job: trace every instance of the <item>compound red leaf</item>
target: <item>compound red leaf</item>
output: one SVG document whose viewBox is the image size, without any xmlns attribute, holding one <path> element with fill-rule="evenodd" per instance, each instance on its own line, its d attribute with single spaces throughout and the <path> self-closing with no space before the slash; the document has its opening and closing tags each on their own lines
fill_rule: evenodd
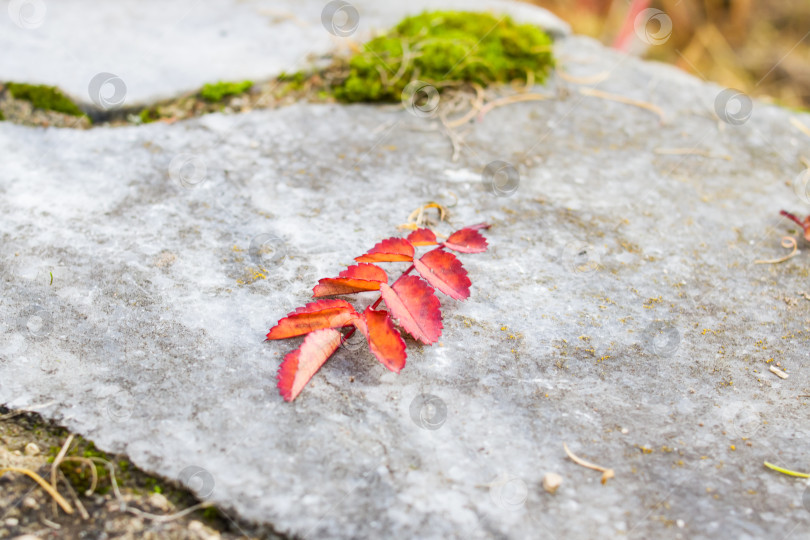
<svg viewBox="0 0 810 540">
<path fill-rule="evenodd" d="M 421 228 L 411 232 L 406 239 L 414 246 L 419 246 L 436 245 L 438 242 L 435 234 L 429 229 L 425 228 Z"/>
<path fill-rule="evenodd" d="M 433 290 L 425 281 L 416 276 L 405 276 L 394 283 L 393 287 L 381 283 L 381 294 L 392 315 L 398 320 L 400 325 L 415 338 L 426 344 L 434 343 L 440 337 L 443 326 L 441 320 L 440 303 Z"/>
<path fill-rule="evenodd" d="M 404 366 L 407 358 L 406 345 L 399 332 L 394 326 L 388 312 L 384 310 L 373 310 L 369 305 L 356 325 L 365 336 L 369 344 L 370 350 L 380 362 L 392 371 L 399 373 Z"/>
<path fill-rule="evenodd" d="M 415 268 L 431 285 L 454 299 L 461 300 L 468 298 L 470 293 L 469 289 L 471 282 L 462 264 L 453 254 L 438 248 L 428 252 L 419 259 L 414 261 Z"/>
<path fill-rule="evenodd" d="M 487 247 L 487 241 L 476 229 L 468 228 L 464 228 L 453 233 L 443 244 L 446 247 L 462 253 L 478 253 L 486 251 Z M 482 229 L 484 224 L 476 226 Z"/>
<path fill-rule="evenodd" d="M 373 264 L 362 263 L 360 264 L 351 266 L 340 273 L 338 278 L 326 278 L 319 280 L 319 284 L 313 288 L 313 297 L 319 297 L 377 290 L 379 290 L 379 284 L 388 280 L 387 275 L 383 269 Z"/>
<path fill-rule="evenodd" d="M 279 368 L 277 377 L 278 381 L 278 388 L 285 401 L 291 401 L 295 399 L 307 383 L 339 346 L 343 337 L 339 331 L 327 328 L 315 331 L 309 334 L 298 349 L 287 354 Z"/>
<path fill-rule="evenodd" d="M 380 242 L 365 254 L 354 259 L 358 262 L 408 262 L 412 261 L 415 252 L 414 247 L 408 240 L 401 238 L 390 238 Z"/>
<path fill-rule="evenodd" d="M 330 299 L 310 303 L 303 307 L 297 309 L 278 321 L 277 325 L 270 329 L 267 335 L 268 340 L 284 339 L 303 335 L 320 329 L 341 327 L 350 323 L 357 314 L 353 306 L 344 300 L 338 299 Z"/>
</svg>

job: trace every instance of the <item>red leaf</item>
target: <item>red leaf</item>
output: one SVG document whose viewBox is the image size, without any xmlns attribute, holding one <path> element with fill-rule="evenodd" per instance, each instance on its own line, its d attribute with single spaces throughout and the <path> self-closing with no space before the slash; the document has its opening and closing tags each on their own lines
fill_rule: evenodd
<svg viewBox="0 0 810 540">
<path fill-rule="evenodd" d="M 480 223 L 465 227 L 467 229 L 479 230 L 480 229 L 489 229 L 491 226 L 491 224 L 485 222 L 481 222 L 483 223 Z"/>
<path fill-rule="evenodd" d="M 399 373 L 405 364 L 407 356 L 405 351 L 406 345 L 399 332 L 394 326 L 386 310 L 374 310 L 369 306 L 363 314 L 362 318 L 357 318 L 355 325 L 366 337 L 371 351 L 380 362 L 392 371 Z"/>
<path fill-rule="evenodd" d="M 407 240 L 414 246 L 424 246 L 437 244 L 437 239 L 434 233 L 429 229 L 423 227 L 412 232 L 408 235 Z"/>
<path fill-rule="evenodd" d="M 487 247 L 487 241 L 476 229 L 468 228 L 464 228 L 455 232 L 444 242 L 444 246 L 459 252 L 468 253 L 477 253 L 486 251 Z M 480 229 L 485 227 L 478 226 Z"/>
<path fill-rule="evenodd" d="M 348 294 L 367 291 L 379 290 L 379 284 L 388 280 L 386 273 L 382 268 L 372 264 L 361 263 L 361 264 L 351 266 L 340 273 L 338 278 L 326 278 L 319 280 L 319 284 L 313 288 L 313 297 L 318 297 L 343 294 Z"/>
<path fill-rule="evenodd" d="M 339 346 L 342 338 L 341 333 L 333 329 L 320 329 L 309 334 L 298 349 L 287 354 L 279 368 L 277 377 L 279 390 L 285 401 L 291 401 L 295 399 L 307 383 Z"/>
<path fill-rule="evenodd" d="M 469 297 L 469 287 L 471 283 L 462 264 L 453 254 L 445 252 L 441 247 L 428 252 L 419 259 L 414 261 L 415 268 L 431 285 L 454 299 L 463 300 Z"/>
<path fill-rule="evenodd" d="M 413 260 L 414 251 L 414 247 L 408 240 L 401 238 L 390 238 L 380 242 L 365 254 L 354 259 L 358 262 L 409 262 Z"/>
<path fill-rule="evenodd" d="M 416 276 L 405 276 L 394 283 L 393 287 L 381 283 L 381 294 L 392 315 L 398 319 L 400 325 L 415 338 L 426 344 L 431 344 L 439 339 L 443 327 L 441 320 L 440 303 L 433 290 L 425 281 Z"/>
<path fill-rule="evenodd" d="M 350 323 L 353 317 L 357 315 L 353 306 L 344 300 L 338 299 L 330 299 L 310 303 L 303 307 L 297 309 L 278 321 L 277 325 L 270 329 L 267 335 L 267 340 L 284 339 L 302 335 L 325 328 L 338 328 Z"/>
</svg>

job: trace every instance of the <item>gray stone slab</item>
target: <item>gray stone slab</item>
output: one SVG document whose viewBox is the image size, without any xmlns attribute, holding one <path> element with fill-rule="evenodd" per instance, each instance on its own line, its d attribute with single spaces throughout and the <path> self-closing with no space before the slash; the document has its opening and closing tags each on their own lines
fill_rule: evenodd
<svg viewBox="0 0 810 540">
<path fill-rule="evenodd" d="M 296 71 L 308 65 L 308 55 L 321 55 L 346 44 L 347 39 L 363 41 L 375 31 L 385 30 L 407 15 L 430 9 L 488 10 L 513 15 L 517 20 L 536 23 L 557 34 L 568 33 L 567 25 L 541 8 L 505 0 L 412 0 L 408 2 L 382 2 L 371 0 L 355 0 L 324 22 L 324 13 L 330 14 L 325 0 L 224 0 L 210 1 L 180 0 L 172 2 L 125 0 L 115 2 L 23 0 L 4 0 L 0 7 L 0 80 L 57 85 L 79 102 L 102 109 L 141 104 L 195 90 L 204 84 L 221 80 L 266 80 L 284 71 Z"/>
<path fill-rule="evenodd" d="M 212 115 L 177 124 L 76 131 L 0 125 L 1 296 L 0 309 L 0 403 L 37 410 L 97 442 L 104 450 L 126 452 L 137 465 L 172 478 L 184 478 L 203 498 L 302 538 L 371 537 L 470 538 L 804 538 L 810 533 L 810 494 L 806 482 L 764 469 L 763 460 L 807 471 L 809 368 L 807 250 L 780 265 L 755 265 L 754 259 L 782 257 L 781 237 L 796 228 L 777 214 L 779 210 L 809 211 L 790 185 L 810 152 L 810 139 L 790 123 L 792 112 L 755 102 L 749 118 L 717 98 L 724 90 L 660 65 L 623 57 L 583 38 L 567 38 L 557 45 L 565 70 L 578 77 L 610 72 L 597 89 L 660 106 L 664 121 L 648 109 L 589 96 L 556 77 L 545 89 L 554 99 L 497 108 L 472 127 L 458 161 L 451 161 L 451 144 L 434 123 L 396 107 L 305 105 L 233 116 Z M 362 350 L 340 350 L 290 405 L 274 389 L 276 367 L 293 343 L 261 343 L 272 323 L 308 299 L 307 291 L 319 277 L 334 275 L 429 199 L 452 204 L 452 227 L 490 220 L 488 253 L 462 256 L 474 284 L 466 303 L 442 298 L 445 329 L 440 343 L 428 348 L 409 343 L 409 362 L 400 375 L 391 374 Z M 494 159 L 513 163 L 521 179 L 511 196 L 495 196 L 481 174 Z M 616 478 L 601 486 L 598 473 L 576 465 L 564 455 L 563 442 L 585 459 L 616 469 Z M 256 241 L 273 246 L 266 278 L 252 281 Z M 553 497 L 540 487 L 547 471 L 561 473 L 565 483 Z M 768 372 L 770 358 L 790 375 L 785 381 Z M 422 410 L 424 394 L 436 397 Z M 810 126 L 808 114 L 794 118 Z"/>
</svg>

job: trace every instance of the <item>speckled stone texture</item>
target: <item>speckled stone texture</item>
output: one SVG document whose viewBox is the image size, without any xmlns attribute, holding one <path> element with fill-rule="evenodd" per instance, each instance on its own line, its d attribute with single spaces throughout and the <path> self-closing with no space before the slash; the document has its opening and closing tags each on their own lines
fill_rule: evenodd
<svg viewBox="0 0 810 540">
<path fill-rule="evenodd" d="M 582 86 L 558 78 L 537 89 L 552 99 L 498 107 L 472 126 L 457 163 L 448 138 L 429 120 L 392 107 L 305 105 L 235 116 L 212 115 L 171 125 L 79 131 L 33 129 L 0 123 L 0 270 L 0 403 L 36 409 L 112 451 L 126 452 L 138 466 L 190 484 L 204 499 L 302 538 L 803 538 L 810 534 L 810 492 L 805 482 L 764 469 L 763 460 L 808 471 L 809 317 L 808 253 L 801 239 L 801 254 L 781 264 L 753 264 L 787 254 L 779 240 L 798 228 L 777 214 L 781 208 L 807 214 L 810 205 L 792 189 L 810 141 L 790 120 L 810 126 L 810 117 L 755 102 L 751 114 L 726 106 L 721 89 L 666 67 L 625 57 L 582 37 L 557 41 L 562 68 L 578 78 L 607 72 L 597 90 L 655 104 L 662 113 L 581 93 Z M 440 232 L 487 220 L 488 253 L 461 256 L 474 284 L 467 302 L 442 298 L 445 329 L 440 343 L 428 348 L 409 341 L 408 364 L 399 376 L 388 371 L 361 348 L 340 349 L 291 405 L 282 401 L 274 386 L 277 366 L 295 342 L 261 342 L 273 322 L 308 300 L 308 291 L 320 277 L 333 276 L 380 239 L 392 235 L 413 209 L 430 200 L 455 206 Z M 495 159 L 513 164 L 520 182 L 494 192 L 481 173 Z M 599 472 L 580 467 L 565 456 L 563 442 L 583 458 L 614 469 L 617 476 L 602 486 Z M 554 496 L 540 486 L 545 472 L 558 472 L 565 481 Z M 790 375 L 784 381 L 767 370 L 777 364 Z"/>
</svg>

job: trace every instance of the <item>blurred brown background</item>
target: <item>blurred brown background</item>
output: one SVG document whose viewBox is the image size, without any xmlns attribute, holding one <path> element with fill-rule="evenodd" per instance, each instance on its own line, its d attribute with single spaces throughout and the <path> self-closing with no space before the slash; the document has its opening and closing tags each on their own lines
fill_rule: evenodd
<svg viewBox="0 0 810 540">
<path fill-rule="evenodd" d="M 576 33 L 592 36 L 607 44 L 639 54 L 645 57 L 670 63 L 699 77 L 743 91 L 758 98 L 795 108 L 810 109 L 810 0 L 527 0 L 550 10 L 569 23 Z M 636 27 L 641 22 L 640 31 L 659 37 L 660 44 L 649 45 L 637 37 Z M 671 35 L 660 20 L 650 20 L 651 10 L 663 11 L 671 22 Z"/>
</svg>

